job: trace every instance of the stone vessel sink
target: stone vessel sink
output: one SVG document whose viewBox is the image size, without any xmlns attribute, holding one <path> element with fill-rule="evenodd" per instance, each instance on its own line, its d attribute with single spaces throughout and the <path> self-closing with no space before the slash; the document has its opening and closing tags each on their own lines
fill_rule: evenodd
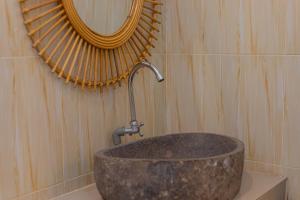
<svg viewBox="0 0 300 200">
<path fill-rule="evenodd" d="M 147 139 L 121 146 L 101 151 L 95 154 L 95 175 L 97 187 L 104 200 L 232 200 L 236 196 L 240 189 L 243 169 L 244 157 L 244 147 L 243 143 L 236 139 L 219 135 L 203 133 L 182 133 Z"/>
</svg>

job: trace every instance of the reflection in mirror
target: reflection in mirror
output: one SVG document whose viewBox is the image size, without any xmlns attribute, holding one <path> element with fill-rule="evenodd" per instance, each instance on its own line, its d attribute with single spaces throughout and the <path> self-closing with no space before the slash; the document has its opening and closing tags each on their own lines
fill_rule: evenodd
<svg viewBox="0 0 300 200">
<path fill-rule="evenodd" d="M 132 6 L 133 0 L 73 0 L 76 9 L 78 14 L 84 23 L 92 30 L 97 33 L 101 35 L 110 35 L 118 31 L 124 23 L 128 17 Z"/>
</svg>

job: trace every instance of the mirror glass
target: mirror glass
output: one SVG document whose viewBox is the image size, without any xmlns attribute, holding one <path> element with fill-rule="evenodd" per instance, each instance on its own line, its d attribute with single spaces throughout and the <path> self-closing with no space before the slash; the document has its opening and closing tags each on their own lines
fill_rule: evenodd
<svg viewBox="0 0 300 200">
<path fill-rule="evenodd" d="M 110 35 L 118 31 L 122 26 L 126 20 L 129 16 L 132 5 L 134 0 L 73 0 L 73 2 L 78 14 L 82 20 L 90 29 L 99 34 L 104 35 Z"/>
</svg>

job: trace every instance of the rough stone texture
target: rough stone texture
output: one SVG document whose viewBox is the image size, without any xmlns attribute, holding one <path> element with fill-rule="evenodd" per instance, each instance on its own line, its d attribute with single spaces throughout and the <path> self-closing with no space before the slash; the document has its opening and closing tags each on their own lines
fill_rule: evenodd
<svg viewBox="0 0 300 200">
<path fill-rule="evenodd" d="M 105 200 L 208 200 L 232 200 L 236 196 L 240 189 L 244 160 L 244 147 L 243 143 L 236 139 L 213 134 L 199 133 L 184 133 L 164 136 L 143 140 L 96 153 L 95 158 L 95 176 L 98 189 Z"/>
</svg>

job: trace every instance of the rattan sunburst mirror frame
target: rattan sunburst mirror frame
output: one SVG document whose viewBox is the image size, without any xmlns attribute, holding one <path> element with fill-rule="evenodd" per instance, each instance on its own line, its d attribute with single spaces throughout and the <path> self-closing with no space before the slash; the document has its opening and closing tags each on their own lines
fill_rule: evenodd
<svg viewBox="0 0 300 200">
<path fill-rule="evenodd" d="M 154 41 L 158 40 L 156 35 L 159 31 L 160 18 L 161 12 L 159 7 L 163 4 L 158 0 L 133 0 L 132 7 L 127 19 L 117 32 L 110 35 L 102 35 L 95 32 L 84 23 L 79 16 L 75 8 L 72 0 L 19 0 L 25 24 L 28 31 L 28 35 L 32 39 L 33 47 L 37 49 L 38 53 L 53 71 L 57 74 L 59 78 L 64 78 L 66 83 L 71 82 L 84 88 L 101 88 L 116 84 L 121 85 L 121 81 L 127 78 L 132 68 L 136 63 L 146 59 L 151 56 L 150 49 L 155 47 Z"/>
</svg>

